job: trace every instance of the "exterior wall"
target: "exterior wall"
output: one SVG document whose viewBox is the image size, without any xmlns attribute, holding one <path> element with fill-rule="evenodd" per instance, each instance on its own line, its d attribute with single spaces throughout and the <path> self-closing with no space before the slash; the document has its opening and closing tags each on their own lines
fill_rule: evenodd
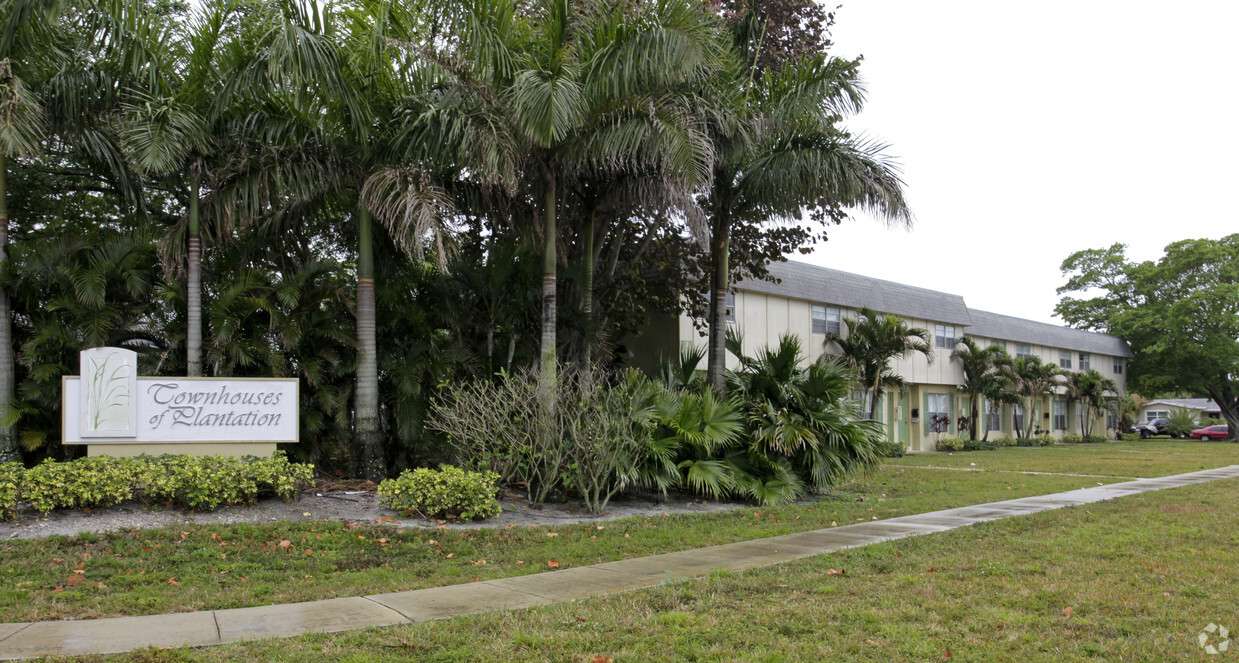
<svg viewBox="0 0 1239 663">
<path fill-rule="evenodd" d="M 624 363 L 651 375 L 656 373 L 658 363 L 663 360 L 674 361 L 679 357 L 680 338 L 686 338 L 679 326 L 679 322 L 674 315 L 652 315 L 649 322 L 640 334 L 632 334 L 621 340 L 620 344 L 627 352 L 627 356 L 617 357 Z"/>
<path fill-rule="evenodd" d="M 962 365 L 949 359 L 954 348 L 938 348 L 933 342 L 934 327 L 948 323 L 926 319 L 904 318 L 909 325 L 930 330 L 933 360 L 918 353 L 894 362 L 892 368 L 908 383 L 904 391 L 883 393 L 875 419 L 886 427 L 888 440 L 904 442 L 914 452 L 935 451 L 938 438 L 966 436 L 968 431 L 957 431 L 957 418 L 969 415 L 968 397 L 957 389 L 963 381 Z M 824 302 L 813 302 L 742 290 L 736 292 L 733 327 L 742 332 L 744 353 L 751 355 L 763 347 L 776 345 L 782 334 L 792 333 L 800 338 L 806 364 L 815 361 L 825 353 L 825 334 L 812 333 L 812 305 L 824 305 L 839 309 L 844 319 L 857 317 L 857 310 Z M 1056 396 L 1042 399 L 1037 406 L 1035 427 L 1050 430 L 1049 434 L 1060 439 L 1067 434 L 1079 434 L 1083 431 L 1074 405 L 1067 406 L 1067 429 L 1053 428 L 1053 401 L 1063 399 L 1064 388 L 1059 388 Z M 925 416 L 929 394 L 948 394 L 950 423 L 947 432 L 932 433 Z M 1114 372 L 1114 356 L 1090 353 L 1090 367 L 1116 383 L 1121 395 L 1126 393 L 1126 359 L 1121 373 Z M 708 342 L 707 332 L 695 329 L 691 317 L 680 315 L 678 341 L 704 348 Z M 1012 356 L 1016 356 L 1017 342 L 971 335 L 965 326 L 954 326 L 956 340 L 969 335 L 983 348 L 997 342 Z M 989 432 L 989 437 L 1017 437 L 1014 425 L 1014 407 L 1007 405 L 1001 409 L 1002 430 Z M 1061 348 L 1027 343 L 1031 355 L 1058 366 Z M 1093 434 L 1111 436 L 1116 432 L 1106 428 L 1106 416 L 1101 412 Z M 984 435 L 986 423 L 984 402 L 978 409 L 978 436 Z M 1079 371 L 1079 350 L 1071 350 L 1072 371 Z M 727 368 L 738 368 L 738 359 L 728 352 Z"/>
</svg>

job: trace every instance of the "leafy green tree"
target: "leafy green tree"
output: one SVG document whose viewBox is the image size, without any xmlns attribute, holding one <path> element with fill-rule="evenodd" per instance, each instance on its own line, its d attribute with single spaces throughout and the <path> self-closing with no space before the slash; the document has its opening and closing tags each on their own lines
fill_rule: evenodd
<svg viewBox="0 0 1239 663">
<path fill-rule="evenodd" d="M 899 316 L 880 314 L 866 307 L 858 309 L 858 317 L 844 320 L 848 335 L 828 334 L 824 342 L 828 353 L 833 353 L 832 344 L 839 348 L 844 361 L 856 371 L 857 379 L 868 405 L 868 418 L 875 419 L 878 398 L 883 391 L 903 388 L 904 379 L 891 368 L 891 362 L 919 353 L 932 363 L 934 358 L 931 335 L 928 330 L 911 326 Z"/>
<path fill-rule="evenodd" d="M 951 353 L 951 361 L 960 361 L 963 371 L 964 381 L 960 388 L 968 395 L 970 404 L 969 427 L 969 440 L 976 440 L 979 417 L 979 403 L 983 397 L 991 404 L 1012 402 L 1011 391 L 1013 384 L 1008 374 L 1012 361 L 1003 346 L 995 344 L 982 349 L 973 338 L 965 336 L 960 339 L 955 350 Z M 984 439 L 988 438 L 988 426 L 985 426 Z"/>
<path fill-rule="evenodd" d="M 1170 243 L 1157 261 L 1134 262 L 1127 259 L 1124 244 L 1075 252 L 1061 264 L 1067 283 L 1058 289 L 1059 295 L 1081 294 L 1062 297 L 1055 312 L 1072 326 L 1116 335 L 1131 344 L 1133 354 L 1128 375 L 1129 385 L 1143 393 L 1178 391 L 1208 394 L 1218 405 L 1232 433 L 1239 431 L 1239 233 L 1216 239 L 1189 239 Z"/>
</svg>

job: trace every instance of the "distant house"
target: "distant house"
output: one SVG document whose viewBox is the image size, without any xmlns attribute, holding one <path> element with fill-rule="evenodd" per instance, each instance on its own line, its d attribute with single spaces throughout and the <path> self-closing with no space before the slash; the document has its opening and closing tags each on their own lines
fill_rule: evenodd
<svg viewBox="0 0 1239 663">
<path fill-rule="evenodd" d="M 1143 421 L 1147 422 L 1159 417 L 1170 417 L 1175 410 L 1186 410 L 1192 413 L 1197 422 L 1207 418 L 1222 419 L 1220 408 L 1216 402 L 1210 399 L 1200 398 L 1193 398 L 1189 399 L 1158 399 L 1147 402 L 1141 408 L 1141 417 Z"/>
<path fill-rule="evenodd" d="M 861 306 L 903 318 L 912 326 L 927 329 L 933 337 L 933 363 L 920 354 L 895 362 L 892 368 L 905 380 L 906 389 L 884 393 L 878 401 L 877 417 L 885 426 L 890 440 L 902 442 L 912 451 L 933 451 L 938 437 L 960 435 L 955 420 L 970 411 L 967 396 L 957 388 L 963 381 L 962 367 L 949 359 L 959 339 L 967 334 L 984 347 L 994 343 L 1002 344 L 1012 357 L 1036 357 L 1075 372 L 1094 369 L 1117 383 L 1120 393 L 1126 394 L 1126 364 L 1132 353 L 1125 342 L 1116 337 L 967 308 L 962 296 L 882 280 L 797 262 L 771 263 L 769 270 L 779 283 L 751 279 L 736 284 L 728 298 L 728 322 L 743 334 L 745 354 L 753 354 L 757 348 L 777 343 L 780 336 L 791 333 L 800 337 L 809 362 L 826 353 L 825 337 L 828 332 L 846 333 L 842 319 L 855 316 Z M 658 360 L 675 358 L 683 345 L 705 346 L 707 339 L 688 315 L 655 317 L 641 335 L 627 341 L 631 364 L 653 373 Z M 1080 413 L 1060 395 L 1046 398 L 1039 406 L 1040 427 L 1057 437 L 1080 430 Z M 979 430 L 990 430 L 990 436 L 1012 436 L 1023 415 L 1017 407 L 981 402 Z M 946 432 L 936 433 L 930 429 L 931 415 L 945 414 L 951 422 Z M 1113 431 L 1116 424 L 1112 416 L 1100 415 L 1096 432 Z M 728 368 L 738 368 L 738 359 L 727 353 Z"/>
</svg>

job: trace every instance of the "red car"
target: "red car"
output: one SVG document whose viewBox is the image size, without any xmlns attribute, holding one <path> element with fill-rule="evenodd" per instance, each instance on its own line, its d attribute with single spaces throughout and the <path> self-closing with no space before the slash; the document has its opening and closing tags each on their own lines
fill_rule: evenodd
<svg viewBox="0 0 1239 663">
<path fill-rule="evenodd" d="M 1194 430 L 1190 433 L 1190 437 L 1194 439 L 1198 439 L 1205 441 L 1225 439 L 1229 437 L 1228 425 L 1216 425 L 1200 429 Z"/>
</svg>

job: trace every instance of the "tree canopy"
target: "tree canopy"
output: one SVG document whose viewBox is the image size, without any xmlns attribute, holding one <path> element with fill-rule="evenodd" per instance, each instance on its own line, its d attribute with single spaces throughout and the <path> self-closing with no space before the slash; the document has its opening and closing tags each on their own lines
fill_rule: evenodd
<svg viewBox="0 0 1239 663">
<path fill-rule="evenodd" d="M 1138 262 L 1127 259 L 1125 245 L 1117 243 L 1107 248 L 1082 250 L 1069 256 L 1061 266 L 1068 280 L 1057 292 L 1063 296 L 1055 312 L 1074 327 L 1113 334 L 1126 340 L 1134 351 L 1128 376 L 1129 385 L 1147 395 L 1173 391 L 1206 394 L 1218 404 L 1233 436 L 1239 428 L 1239 233 L 1216 239 L 1188 239 L 1170 243 L 1159 260 Z"/>
</svg>

